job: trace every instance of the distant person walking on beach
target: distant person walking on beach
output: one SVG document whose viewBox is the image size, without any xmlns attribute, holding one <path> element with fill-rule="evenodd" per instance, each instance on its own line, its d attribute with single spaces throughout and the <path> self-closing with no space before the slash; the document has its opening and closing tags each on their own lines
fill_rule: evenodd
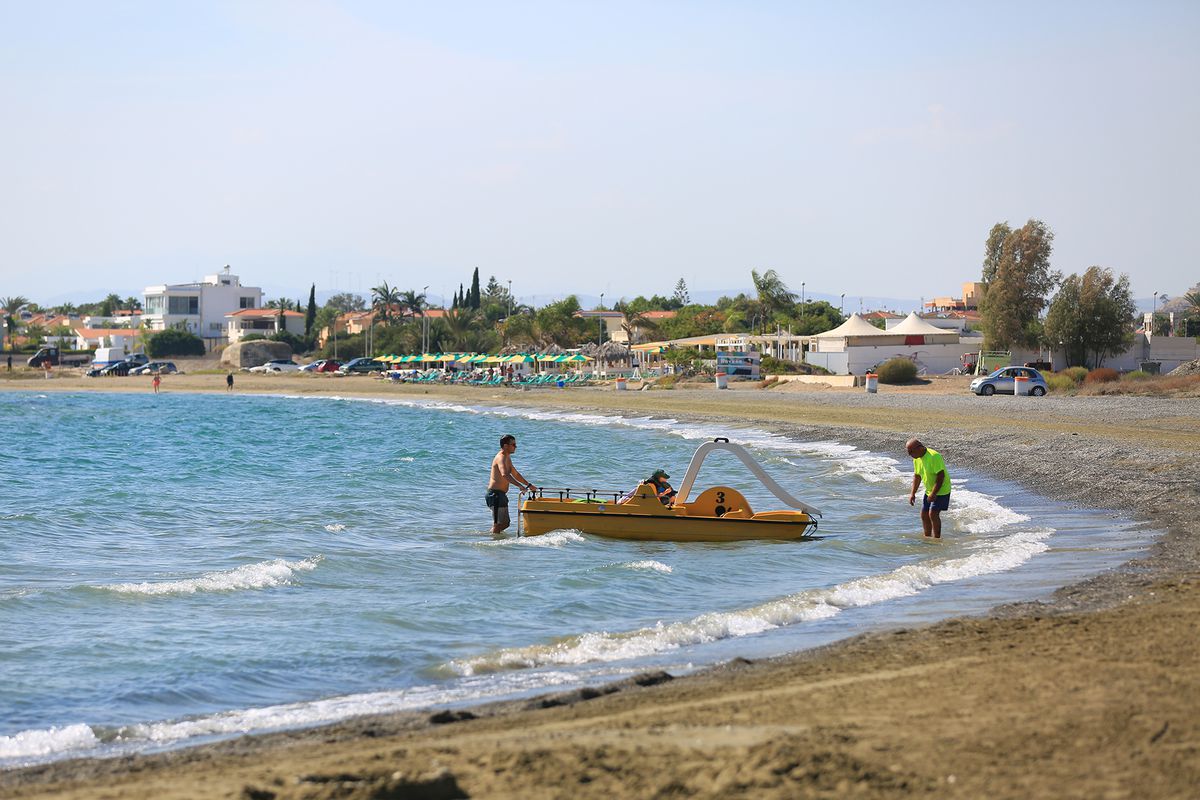
<svg viewBox="0 0 1200 800">
<path fill-rule="evenodd" d="M 517 448 L 516 436 L 508 434 L 500 438 L 500 449 L 491 462 L 489 483 L 485 499 L 487 506 L 492 509 L 493 521 L 492 533 L 497 534 L 507 529 L 510 523 L 507 492 L 511 481 L 526 490 L 533 489 L 533 485 L 512 464 L 511 456 Z"/>
<path fill-rule="evenodd" d="M 234 376 L 232 371 L 227 373 L 226 381 L 227 387 L 227 391 L 232 391 L 234 384 Z"/>
<path fill-rule="evenodd" d="M 161 379 L 160 375 L 156 373 L 153 377 L 152 381 L 153 393 L 158 394 L 160 389 Z"/>
<path fill-rule="evenodd" d="M 909 501 L 914 506 L 917 488 L 924 483 L 924 495 L 921 516 L 925 538 L 941 539 L 941 526 L 940 513 L 948 509 L 951 490 L 951 481 L 941 454 L 927 447 L 914 437 L 906 442 L 906 451 L 913 460 L 914 472 Z"/>
</svg>

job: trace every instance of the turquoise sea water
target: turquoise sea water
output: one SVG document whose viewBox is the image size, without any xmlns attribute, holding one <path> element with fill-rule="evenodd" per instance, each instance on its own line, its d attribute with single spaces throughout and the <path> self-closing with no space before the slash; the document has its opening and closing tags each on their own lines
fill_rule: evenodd
<svg viewBox="0 0 1200 800">
<path fill-rule="evenodd" d="M 956 490 L 941 546 L 920 541 L 918 513 L 906 504 L 909 464 L 834 442 L 796 442 L 753 429 L 555 412 L 323 398 L 166 394 L 133 395 L 0 393 L 0 422 L 10 434 L 0 505 L 0 767 L 190 744 L 241 733 L 315 724 L 368 713 L 466 703 L 618 678 L 651 667 L 682 672 L 740 655 L 754 657 L 793 651 L 879 626 L 921 622 L 1037 595 L 1128 559 L 1151 535 L 1107 513 L 1073 509 L 951 465 Z M 679 480 L 698 442 L 723 434 L 747 446 L 783 486 L 825 512 L 818 541 L 691 544 L 620 542 L 563 531 L 536 538 L 492 537 L 482 495 L 499 435 L 511 432 L 521 441 L 516 464 L 539 485 L 630 488 L 660 465 Z M 730 454 L 715 453 L 697 484 L 726 483 L 742 490 L 757 510 L 779 506 Z"/>
</svg>

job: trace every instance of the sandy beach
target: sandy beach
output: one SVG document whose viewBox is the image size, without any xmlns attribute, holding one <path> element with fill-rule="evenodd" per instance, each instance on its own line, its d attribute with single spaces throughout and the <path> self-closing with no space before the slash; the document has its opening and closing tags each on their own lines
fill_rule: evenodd
<svg viewBox="0 0 1200 800">
<path fill-rule="evenodd" d="M 751 424 L 799 439 L 835 439 L 903 459 L 903 441 L 915 434 L 942 452 L 950 463 L 1011 481 L 1042 495 L 1143 520 L 1164 534 L 1145 558 L 1059 591 L 1047 601 L 1000 607 L 988 615 L 864 635 L 812 651 L 755 663 L 741 660 L 686 678 L 650 674 L 616 685 L 456 711 L 378 716 L 315 729 L 251 737 L 172 752 L 105 760 L 83 759 L 0 773 L 0 794 L 6 797 L 104 798 L 795 797 L 857 796 L 1185 798 L 1200 786 L 1200 497 L 1194 472 L 1200 445 L 1200 401 L 1193 397 L 973 397 L 962 377 L 873 394 L 824 387 L 626 392 L 605 389 L 533 390 L 395 385 L 363 377 L 239 375 L 233 392 L 420 398 L 476 404 L 503 403 Z M 0 390 L 151 392 L 149 378 L 85 379 L 66 375 L 0 380 Z M 223 372 L 164 377 L 162 392 L 225 392 Z"/>
</svg>

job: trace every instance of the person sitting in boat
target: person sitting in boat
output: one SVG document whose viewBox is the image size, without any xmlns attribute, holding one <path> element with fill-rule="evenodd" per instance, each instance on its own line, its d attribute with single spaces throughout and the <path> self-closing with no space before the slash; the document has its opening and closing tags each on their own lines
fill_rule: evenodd
<svg viewBox="0 0 1200 800">
<path fill-rule="evenodd" d="M 677 493 L 666 480 L 670 477 L 663 469 L 656 469 L 647 482 L 652 485 L 658 498 L 663 505 L 670 506 L 672 503 Z"/>
</svg>

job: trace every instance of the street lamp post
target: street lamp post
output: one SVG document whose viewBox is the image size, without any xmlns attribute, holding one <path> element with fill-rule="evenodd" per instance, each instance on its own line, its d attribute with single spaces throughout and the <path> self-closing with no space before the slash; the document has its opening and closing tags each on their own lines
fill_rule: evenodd
<svg viewBox="0 0 1200 800">
<path fill-rule="evenodd" d="M 514 300 L 511 289 L 512 282 L 510 278 L 507 282 L 508 286 L 509 300 L 509 311 L 508 316 L 512 316 L 514 305 Z"/>
<path fill-rule="evenodd" d="M 603 342 L 604 322 L 603 314 L 598 315 L 599 325 L 599 329 L 598 346 L 602 346 Z M 604 293 L 600 292 L 600 311 L 603 312 L 603 303 Z"/>
<path fill-rule="evenodd" d="M 839 314 L 844 316 L 844 301 L 845 293 L 840 294 L 839 309 Z"/>
</svg>

